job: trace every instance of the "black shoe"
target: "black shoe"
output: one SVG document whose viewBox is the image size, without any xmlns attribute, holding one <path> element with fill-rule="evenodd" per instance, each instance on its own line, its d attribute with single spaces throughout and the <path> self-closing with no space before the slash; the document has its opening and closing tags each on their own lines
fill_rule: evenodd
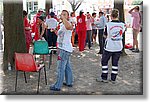
<svg viewBox="0 0 150 102">
<path fill-rule="evenodd" d="M 140 52 L 139 49 L 134 49 L 136 50 L 132 50 L 132 52 L 139 53 Z"/>
<path fill-rule="evenodd" d="M 104 80 L 100 77 L 99 77 L 95 80 L 98 82 L 108 83 L 108 80 Z"/>
<path fill-rule="evenodd" d="M 69 87 L 73 87 L 73 85 L 68 85 L 65 83 L 62 84 Z"/>
<path fill-rule="evenodd" d="M 57 54 L 57 51 L 54 51 L 53 54 Z"/>
<path fill-rule="evenodd" d="M 53 87 L 55 86 L 50 86 L 50 90 L 56 91 L 60 91 L 60 89 Z"/>
<path fill-rule="evenodd" d="M 135 48 L 131 48 L 128 50 L 132 50 L 130 51 L 135 50 Z"/>
</svg>

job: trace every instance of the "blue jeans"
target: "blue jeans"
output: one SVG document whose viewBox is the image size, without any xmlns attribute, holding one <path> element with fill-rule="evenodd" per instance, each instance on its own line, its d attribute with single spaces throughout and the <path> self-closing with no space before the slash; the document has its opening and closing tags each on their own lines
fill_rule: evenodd
<svg viewBox="0 0 150 102">
<path fill-rule="evenodd" d="M 63 85 L 64 77 L 65 75 L 65 80 L 67 85 L 72 85 L 73 83 L 73 77 L 72 70 L 70 62 L 70 57 L 71 53 L 64 50 L 59 49 L 58 54 L 58 59 L 57 64 L 58 70 L 57 81 L 54 85 L 55 88 L 60 89 L 61 89 L 62 85 Z"/>
</svg>

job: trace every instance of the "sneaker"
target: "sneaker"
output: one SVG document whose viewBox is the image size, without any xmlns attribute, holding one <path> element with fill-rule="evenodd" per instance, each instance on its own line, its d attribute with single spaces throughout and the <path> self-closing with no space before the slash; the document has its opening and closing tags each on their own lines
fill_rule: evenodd
<svg viewBox="0 0 150 102">
<path fill-rule="evenodd" d="M 56 91 L 60 91 L 60 89 L 56 88 L 54 87 L 56 86 L 50 86 L 50 90 Z"/>
<path fill-rule="evenodd" d="M 65 83 L 62 84 L 69 87 L 73 87 L 73 85 L 68 85 Z"/>
<path fill-rule="evenodd" d="M 136 50 L 132 50 L 132 52 L 139 53 L 140 52 L 139 49 L 134 49 Z"/>
<path fill-rule="evenodd" d="M 53 54 L 57 54 L 57 51 L 54 51 Z"/>
<path fill-rule="evenodd" d="M 101 82 L 108 83 L 108 80 L 103 80 L 103 79 L 99 77 L 99 78 L 96 79 L 97 82 Z"/>
<path fill-rule="evenodd" d="M 135 48 L 131 48 L 128 50 L 132 50 L 130 51 L 135 50 Z"/>
</svg>

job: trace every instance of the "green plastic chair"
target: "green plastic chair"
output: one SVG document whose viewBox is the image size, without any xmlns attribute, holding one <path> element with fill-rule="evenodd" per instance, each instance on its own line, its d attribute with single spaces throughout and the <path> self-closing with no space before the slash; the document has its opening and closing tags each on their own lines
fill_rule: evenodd
<svg viewBox="0 0 150 102">
<path fill-rule="evenodd" d="M 49 49 L 47 41 L 41 41 L 43 40 L 39 41 L 35 41 L 34 44 L 33 54 L 36 55 L 50 55 L 49 61 L 49 70 L 50 68 L 50 64 L 51 66 L 50 61 L 51 56 L 50 52 L 51 54 L 51 50 Z"/>
</svg>

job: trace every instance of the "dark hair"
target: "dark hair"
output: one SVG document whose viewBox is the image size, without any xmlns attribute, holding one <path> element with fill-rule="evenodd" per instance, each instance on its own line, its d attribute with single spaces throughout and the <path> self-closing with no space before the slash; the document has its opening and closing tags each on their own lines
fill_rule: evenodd
<svg viewBox="0 0 150 102">
<path fill-rule="evenodd" d="M 24 10 L 23 11 L 23 17 L 27 16 L 28 13 Z"/>
<path fill-rule="evenodd" d="M 92 16 L 96 15 L 95 11 L 93 14 L 92 12 Z"/>
<path fill-rule="evenodd" d="M 70 16 L 71 16 L 76 12 L 71 12 Z"/>
<path fill-rule="evenodd" d="M 41 20 L 44 21 L 44 20 L 43 16 L 37 17 Z"/>
<path fill-rule="evenodd" d="M 69 12 L 66 10 L 62 10 L 62 12 L 67 12 L 67 13 L 69 17 Z"/>
<path fill-rule="evenodd" d="M 107 17 L 108 21 L 110 20 L 109 15 L 105 16 Z"/>
<path fill-rule="evenodd" d="M 105 17 L 109 18 L 109 15 L 108 15 Z"/>
<path fill-rule="evenodd" d="M 135 9 L 139 11 L 140 10 L 139 6 L 136 6 Z"/>
<path fill-rule="evenodd" d="M 98 13 L 103 15 L 105 13 L 102 12 L 100 12 Z"/>
<path fill-rule="evenodd" d="M 55 17 L 55 13 L 53 12 L 51 12 L 50 15 L 53 19 Z"/>
<path fill-rule="evenodd" d="M 80 11 L 79 16 L 81 17 L 84 12 L 82 11 Z"/>
<path fill-rule="evenodd" d="M 114 18 L 118 18 L 119 14 L 119 10 L 117 9 L 113 9 L 111 13 L 111 16 Z"/>
</svg>

